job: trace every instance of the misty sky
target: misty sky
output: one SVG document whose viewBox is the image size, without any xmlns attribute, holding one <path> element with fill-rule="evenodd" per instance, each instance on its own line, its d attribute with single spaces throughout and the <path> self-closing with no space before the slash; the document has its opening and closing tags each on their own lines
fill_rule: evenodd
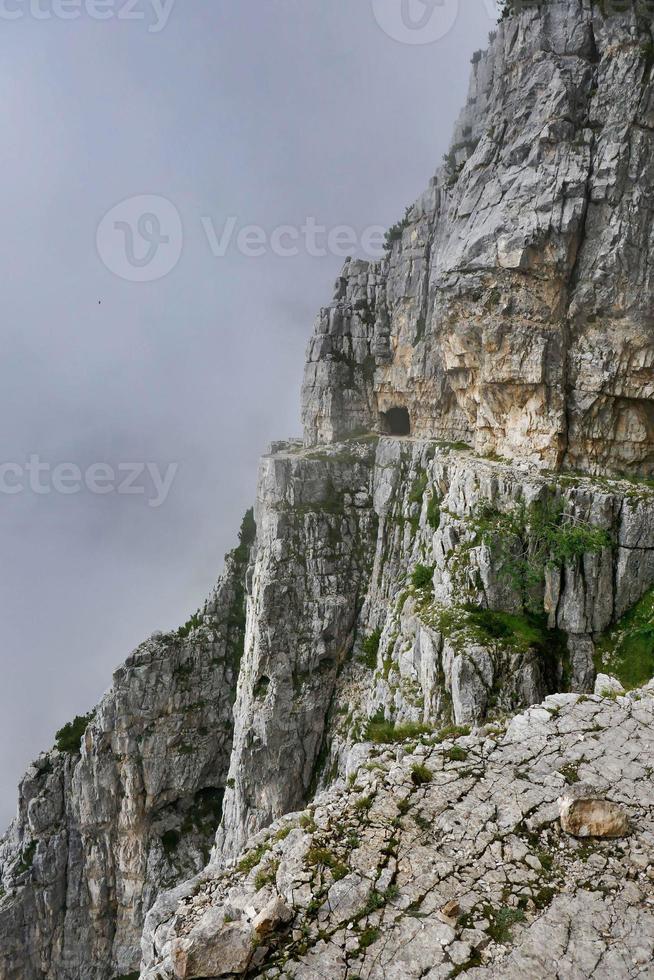
<svg viewBox="0 0 654 980">
<path fill-rule="evenodd" d="M 281 225 L 350 225 L 358 235 L 370 225 L 391 225 L 426 186 L 448 146 L 452 123 L 465 98 L 471 53 L 484 45 L 493 23 L 487 0 L 446 0 L 432 15 L 455 22 L 445 37 L 427 45 L 401 43 L 378 26 L 402 0 L 177 0 L 164 27 L 147 0 L 137 0 L 138 21 L 115 17 L 125 0 L 115 0 L 111 19 L 95 20 L 82 0 L 78 19 L 61 20 L 61 0 L 1 0 L 2 145 L 2 359 L 0 363 L 1 463 L 11 465 L 11 487 L 30 456 L 46 464 L 105 465 L 180 464 L 172 489 L 161 506 L 152 508 L 154 489 L 143 477 L 144 494 L 56 493 L 45 472 L 37 493 L 25 479 L 21 493 L 0 493 L 2 672 L 0 691 L 0 825 L 14 814 L 17 782 L 29 761 L 52 744 L 56 728 L 94 705 L 111 682 L 111 671 L 153 630 L 177 627 L 198 607 L 220 572 L 223 554 L 233 545 L 241 516 L 253 499 L 258 458 L 272 439 L 299 434 L 299 393 L 305 348 L 317 309 L 329 300 L 342 257 L 283 256 L 242 254 L 233 242 L 243 225 L 258 225 L 268 234 Z M 111 243 L 96 234 L 104 215 L 120 201 L 143 195 L 165 197 L 180 216 L 184 239 L 178 262 L 167 276 L 147 283 L 122 279 L 101 262 Z M 219 237 L 229 216 L 236 220 L 234 239 L 223 257 L 212 254 L 206 227 Z M 145 239 L 168 229 L 145 223 Z"/>
</svg>

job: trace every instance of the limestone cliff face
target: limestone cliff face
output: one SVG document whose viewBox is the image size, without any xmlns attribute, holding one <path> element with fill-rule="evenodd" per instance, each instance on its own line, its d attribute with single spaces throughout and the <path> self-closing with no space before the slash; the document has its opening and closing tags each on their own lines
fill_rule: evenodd
<svg viewBox="0 0 654 980">
<path fill-rule="evenodd" d="M 349 260 L 310 343 L 303 396 L 305 440 L 275 444 L 261 462 L 254 519 L 247 520 L 216 591 L 179 634 L 155 635 L 129 658 L 96 711 L 31 766 L 20 787 L 18 815 L 0 846 L 0 980 L 137 980 L 163 980 L 255 975 L 275 977 L 551 977 L 553 956 L 562 977 L 645 977 L 652 957 L 652 767 L 642 762 L 651 748 L 654 658 L 654 482 L 653 349 L 650 229 L 654 190 L 650 23 L 632 10 L 610 17 L 588 0 L 553 1 L 503 21 L 486 54 L 475 57 L 471 90 L 446 164 L 394 234 L 388 259 L 378 264 Z M 582 851 L 561 835 L 555 800 L 577 778 L 595 780 L 635 821 L 632 843 Z"/>
<path fill-rule="evenodd" d="M 105 980 L 137 970 L 143 917 L 161 890 L 200 870 L 207 861 L 219 820 L 232 743 L 232 706 L 243 639 L 243 602 L 246 553 L 229 557 L 224 575 L 201 612 L 181 635 L 156 635 L 136 650 L 114 676 L 113 686 L 95 710 L 82 736 L 65 751 L 54 750 L 41 756 L 28 771 L 20 786 L 18 814 L 0 848 L 0 976 L 5 980 Z"/>
<path fill-rule="evenodd" d="M 487 52 L 476 57 L 468 102 L 458 123 L 449 157 L 396 235 L 387 260 L 373 264 L 355 260 L 346 263 L 331 306 L 321 312 L 309 350 L 302 404 L 307 443 L 336 441 L 358 430 L 388 431 L 387 411 L 406 407 L 414 435 L 469 442 L 477 449 L 556 468 L 560 466 L 590 472 L 652 473 L 654 335 L 652 330 L 651 213 L 654 190 L 654 110 L 651 68 L 651 21 L 633 10 L 606 18 L 598 3 L 556 0 L 502 21 Z"/>
<path fill-rule="evenodd" d="M 262 460 L 257 499 L 257 541 L 249 583 L 248 623 L 235 712 L 235 736 L 223 817 L 213 858 L 217 864 L 232 861 L 252 835 L 285 813 L 300 809 L 316 790 L 344 773 L 349 751 L 365 738 L 372 718 L 394 723 L 476 725 L 535 703 L 560 690 L 593 691 L 595 644 L 654 584 L 654 488 L 629 481 L 545 476 L 429 440 L 367 437 L 316 450 L 288 444 Z M 520 531 L 534 548 L 539 534 L 547 535 L 549 552 L 536 560 L 528 596 L 510 571 L 515 539 L 508 554 L 497 537 L 510 534 L 504 519 L 526 522 Z M 518 559 L 520 576 L 529 574 L 530 563 Z M 539 533 L 537 514 L 546 522 Z"/>
<path fill-rule="evenodd" d="M 325 735 L 325 724 L 338 676 L 352 648 L 358 614 L 366 593 L 372 561 L 376 523 L 371 504 L 371 469 L 375 449 L 365 445 L 347 447 L 329 459 L 298 451 L 297 445 L 284 447 L 262 461 L 257 496 L 257 550 L 250 581 L 245 651 L 236 700 L 234 746 L 225 801 L 224 818 L 218 841 L 218 855 L 234 856 L 241 850 L 250 835 L 282 813 L 300 807 L 316 784 L 316 766 Z"/>
</svg>

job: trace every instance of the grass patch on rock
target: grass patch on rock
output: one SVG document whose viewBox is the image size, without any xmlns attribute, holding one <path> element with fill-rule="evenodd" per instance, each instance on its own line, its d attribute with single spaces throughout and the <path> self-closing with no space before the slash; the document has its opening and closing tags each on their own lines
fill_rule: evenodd
<svg viewBox="0 0 654 980">
<path fill-rule="evenodd" d="M 523 910 L 506 906 L 496 909 L 490 906 L 485 906 L 484 911 L 490 923 L 487 932 L 496 943 L 505 944 L 511 940 L 512 934 L 512 926 L 520 922 L 524 922 L 526 917 Z"/>
<path fill-rule="evenodd" d="M 411 578 L 411 583 L 416 589 L 433 591 L 433 579 L 435 566 L 427 566 L 423 564 L 418 564 L 412 573 Z"/>
<path fill-rule="evenodd" d="M 419 786 L 430 783 L 433 779 L 433 773 L 423 764 L 415 764 L 411 770 L 411 778 L 414 785 Z"/>
<path fill-rule="evenodd" d="M 430 735 L 434 731 L 430 726 L 420 723 L 409 722 L 400 724 L 385 720 L 382 714 L 373 717 L 368 723 L 365 733 L 365 740 L 380 744 L 396 744 L 425 735 Z"/>
<path fill-rule="evenodd" d="M 270 849 L 270 843 L 263 843 L 256 848 L 245 855 L 237 865 L 237 870 L 241 873 L 248 874 L 256 867 L 260 864 L 264 856 Z"/>
<path fill-rule="evenodd" d="M 625 689 L 629 690 L 643 685 L 654 677 L 654 589 L 652 589 L 609 631 L 602 636 L 596 645 L 596 665 L 598 672 L 608 673 L 618 678 Z"/>
</svg>

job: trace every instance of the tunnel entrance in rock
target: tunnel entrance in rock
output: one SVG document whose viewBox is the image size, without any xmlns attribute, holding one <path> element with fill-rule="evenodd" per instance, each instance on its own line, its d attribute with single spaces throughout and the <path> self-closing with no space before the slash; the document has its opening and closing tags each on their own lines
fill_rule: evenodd
<svg viewBox="0 0 654 980">
<path fill-rule="evenodd" d="M 411 424 L 409 412 L 405 407 L 394 407 L 383 414 L 388 433 L 397 436 L 409 436 L 411 433 Z"/>
</svg>

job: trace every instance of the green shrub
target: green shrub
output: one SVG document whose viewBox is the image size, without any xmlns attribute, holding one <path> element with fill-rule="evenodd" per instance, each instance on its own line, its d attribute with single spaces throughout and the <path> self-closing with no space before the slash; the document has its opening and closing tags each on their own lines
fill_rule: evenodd
<svg viewBox="0 0 654 980">
<path fill-rule="evenodd" d="M 408 226 L 410 222 L 409 216 L 413 207 L 409 206 L 405 210 L 405 215 L 400 221 L 392 226 L 387 232 L 385 238 L 385 243 L 384 247 L 387 252 L 391 251 L 394 244 L 402 239 L 403 233 Z"/>
<path fill-rule="evenodd" d="M 433 579 L 435 568 L 435 566 L 426 566 L 422 564 L 418 564 L 411 575 L 411 581 L 414 587 L 424 590 L 427 589 L 431 590 L 433 587 Z"/>
<path fill-rule="evenodd" d="M 409 502 L 414 503 L 421 504 L 428 484 L 428 478 L 426 472 L 422 471 L 418 475 L 409 495 Z"/>
<path fill-rule="evenodd" d="M 367 813 L 371 807 L 373 802 L 373 796 L 367 795 L 356 800 L 354 804 L 354 809 L 356 813 L 360 814 Z"/>
<path fill-rule="evenodd" d="M 359 935 L 359 946 L 361 949 L 365 949 L 372 945 L 379 937 L 381 933 L 379 928 L 371 928 L 364 929 Z"/>
<path fill-rule="evenodd" d="M 516 923 L 525 921 L 525 913 L 520 909 L 508 907 L 502 907 L 498 909 L 494 909 L 490 906 L 486 906 L 484 910 L 486 917 L 491 921 L 487 931 L 494 941 L 501 944 L 507 943 L 511 938 L 511 927 Z"/>
<path fill-rule="evenodd" d="M 430 623 L 444 636 L 448 638 L 456 649 L 464 649 L 471 643 L 477 643 L 483 646 L 497 647 L 518 653 L 536 652 L 544 669 L 548 685 L 553 691 L 561 679 L 564 686 L 558 690 L 565 689 L 569 659 L 566 636 L 559 629 L 548 629 L 547 616 L 527 610 L 520 614 L 491 611 L 470 603 L 462 605 L 430 609 Z M 558 677 L 563 664 L 563 678 Z"/>
<path fill-rule="evenodd" d="M 383 713 L 379 713 L 368 722 L 365 732 L 365 740 L 380 744 L 387 744 L 398 743 L 432 733 L 433 729 L 429 726 L 420 723 L 410 722 L 398 725 L 393 722 L 384 720 Z"/>
<path fill-rule="evenodd" d="M 566 764 L 559 770 L 568 784 L 574 784 L 580 781 L 580 778 L 578 772 L 581 762 L 577 760 L 577 762 Z"/>
<path fill-rule="evenodd" d="M 459 746 L 454 746 L 454 747 L 446 751 L 445 755 L 450 761 L 457 762 L 463 762 L 467 760 L 468 756 L 468 752 L 463 749 Z"/>
<path fill-rule="evenodd" d="M 257 872 L 254 881 L 255 890 L 259 891 L 266 886 L 274 884 L 276 880 L 277 871 L 280 863 L 279 860 L 273 860 Z"/>
<path fill-rule="evenodd" d="M 307 863 L 312 867 L 322 867 L 330 870 L 335 881 L 339 881 L 349 873 L 347 866 L 334 855 L 328 848 L 317 846 L 312 846 L 307 853 Z"/>
<path fill-rule="evenodd" d="M 186 623 L 177 630 L 177 634 L 178 638 L 183 639 L 187 638 L 191 632 L 199 628 L 203 625 L 204 619 L 203 613 L 201 611 L 197 611 L 188 619 Z"/>
<path fill-rule="evenodd" d="M 80 743 L 87 727 L 93 717 L 93 713 L 89 713 L 88 715 L 75 717 L 74 721 L 67 724 L 57 731 L 55 737 L 55 746 L 60 752 L 64 752 L 75 755 L 80 754 Z"/>
<path fill-rule="evenodd" d="M 22 849 L 19 862 L 15 870 L 15 874 L 23 874 L 32 869 L 35 854 L 37 849 L 38 843 L 37 841 L 31 841 L 27 846 Z"/>
<path fill-rule="evenodd" d="M 363 656 L 364 663 L 370 668 L 374 670 L 377 665 L 377 661 L 382 632 L 381 629 L 377 629 L 371 634 L 365 638 L 362 644 Z"/>
<path fill-rule="evenodd" d="M 447 740 L 469 735 L 471 731 L 470 726 L 464 726 L 450 725 L 440 730 L 435 740 L 440 743 Z"/>
<path fill-rule="evenodd" d="M 316 824 L 312 813 L 305 813 L 300 816 L 299 821 L 300 827 L 308 833 L 314 833 L 317 829 L 317 824 Z"/>
<path fill-rule="evenodd" d="M 256 525 L 254 517 L 254 510 L 251 508 L 246 511 L 239 532 L 239 545 L 233 553 L 233 557 L 240 563 L 244 563 L 248 561 L 250 550 L 256 538 Z"/>
<path fill-rule="evenodd" d="M 359 915 L 364 917 L 384 907 L 387 903 L 387 894 L 373 889 Z"/>
<path fill-rule="evenodd" d="M 427 511 L 427 521 L 429 525 L 433 530 L 437 530 L 439 528 L 441 519 L 441 502 L 438 496 L 434 492 L 429 500 Z"/>
<path fill-rule="evenodd" d="M 433 778 L 433 773 L 424 764 L 416 764 L 412 767 L 411 774 L 411 779 L 415 786 L 420 786 L 431 782 Z"/>
<path fill-rule="evenodd" d="M 261 861 L 266 853 L 270 850 L 270 846 L 267 842 L 260 845 L 245 855 L 237 865 L 237 869 L 240 873 L 247 874 L 253 870 Z"/>
<path fill-rule="evenodd" d="M 565 503 L 561 500 L 534 501 L 528 505 L 523 502 L 503 513 L 488 502 L 480 503 L 469 522 L 474 535 L 474 545 L 484 544 L 491 552 L 500 571 L 516 591 L 521 595 L 524 608 L 539 612 L 540 604 L 534 598 L 534 591 L 544 587 L 546 568 L 562 568 L 567 562 L 574 562 L 589 554 L 599 554 L 602 550 L 611 546 L 611 539 L 607 531 L 574 518 L 565 512 Z"/>
</svg>

